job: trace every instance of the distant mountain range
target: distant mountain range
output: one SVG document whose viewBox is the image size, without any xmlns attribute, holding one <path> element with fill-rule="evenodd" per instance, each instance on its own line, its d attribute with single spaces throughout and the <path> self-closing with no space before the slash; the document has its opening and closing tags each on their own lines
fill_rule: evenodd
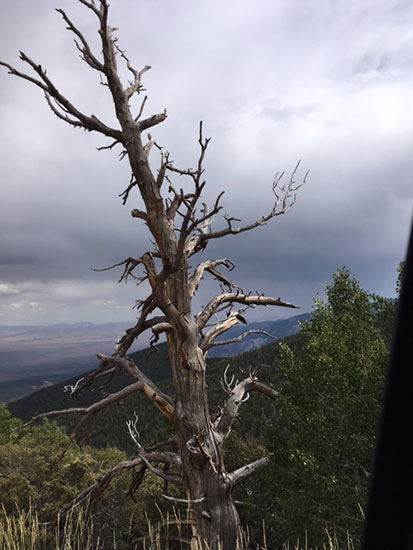
<svg viewBox="0 0 413 550">
<path fill-rule="evenodd" d="M 30 326 L 0 327 L 0 403 L 9 402 L 26 396 L 40 389 L 77 376 L 94 368 L 97 364 L 96 353 L 112 353 L 117 339 L 132 323 L 108 323 L 99 325 L 87 322 L 81 322 L 74 324 L 58 324 L 47 326 Z M 249 323 L 248 326 L 235 326 L 221 338 L 225 340 L 236 338 L 247 330 L 262 330 L 279 339 L 300 331 L 299 321 L 307 321 L 311 314 L 305 313 L 287 319 Z M 274 340 L 263 334 L 253 334 L 238 342 L 223 346 L 217 346 L 211 349 L 209 355 L 213 357 L 230 357 L 262 346 Z M 139 340 L 139 344 L 134 347 L 135 351 L 148 346 L 150 333 L 144 338 Z"/>
<path fill-rule="evenodd" d="M 0 326 L 0 337 L 11 335 L 16 335 L 24 333 L 43 333 L 45 332 L 52 333 L 63 330 L 71 330 L 84 329 L 115 325 L 123 325 L 126 323 L 109 323 L 97 325 L 93 323 L 84 321 L 86 322 L 70 323 L 58 323 L 50 325 L 22 325 Z"/>
</svg>

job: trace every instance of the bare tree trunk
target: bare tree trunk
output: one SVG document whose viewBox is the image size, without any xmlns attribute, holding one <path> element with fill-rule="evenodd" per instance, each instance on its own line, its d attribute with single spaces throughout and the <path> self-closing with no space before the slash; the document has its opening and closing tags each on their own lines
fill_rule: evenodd
<svg viewBox="0 0 413 550">
<path fill-rule="evenodd" d="M 239 516 L 232 498 L 231 481 L 225 469 L 222 447 L 211 423 L 207 395 L 205 355 L 198 346 L 199 330 L 191 315 L 188 288 L 186 261 L 168 284 L 168 296 L 181 313 L 182 323 L 167 334 L 167 338 L 175 395 L 175 407 L 174 418 L 175 430 L 178 435 L 179 453 L 181 457 L 184 478 L 189 490 L 199 538 L 202 550 L 209 548 L 213 550 L 232 550 L 236 548 L 240 527 Z"/>
<path fill-rule="evenodd" d="M 198 533 L 202 541 L 207 541 L 211 549 L 218 549 L 217 540 L 221 541 L 223 550 L 235 549 L 240 526 L 239 517 L 233 501 L 230 480 L 225 470 L 222 450 L 218 443 L 210 422 L 208 408 L 205 398 L 205 363 L 200 356 L 195 367 L 192 360 L 192 370 L 187 370 L 186 361 L 179 350 L 170 342 L 170 348 L 175 349 L 176 355 L 172 355 L 173 369 L 184 369 L 176 400 L 175 415 L 174 419 L 178 436 L 180 453 L 182 461 L 184 477 L 189 488 L 195 516 Z"/>
</svg>

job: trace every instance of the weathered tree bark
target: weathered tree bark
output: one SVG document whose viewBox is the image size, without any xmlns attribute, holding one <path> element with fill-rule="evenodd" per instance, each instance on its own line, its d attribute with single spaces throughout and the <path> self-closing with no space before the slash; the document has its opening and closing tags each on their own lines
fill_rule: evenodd
<svg viewBox="0 0 413 550">
<path fill-rule="evenodd" d="M 219 195 L 211 209 L 204 203 L 198 207 L 205 184 L 203 178 L 203 161 L 210 139 L 204 139 L 201 122 L 199 134 L 200 153 L 196 169 L 179 169 L 170 161 L 169 156 L 148 133 L 148 143 L 143 144 L 143 132 L 167 119 L 165 112 L 142 119 L 146 96 L 142 102 L 137 116 L 133 116 L 130 107 L 131 96 L 142 93 L 142 76 L 150 67 L 146 66 L 140 71 L 135 70 L 112 36 L 113 30 L 108 24 L 108 5 L 106 0 L 92 1 L 78 0 L 97 16 L 102 47 L 102 60 L 94 55 L 85 38 L 62 9 L 58 11 L 75 37 L 75 42 L 84 61 L 100 75 L 111 94 L 119 127 L 111 128 L 93 115 L 88 116 L 81 112 L 57 89 L 43 68 L 21 52 L 20 57 L 37 74 L 37 78 L 18 71 L 8 63 L 0 62 L 11 74 L 31 82 L 42 90 L 51 109 L 56 116 L 75 127 L 98 132 L 115 141 L 102 149 L 111 149 L 119 144 L 122 148 L 121 158 L 127 157 L 131 171 L 131 182 L 121 195 L 124 205 L 136 186 L 146 209 L 132 209 L 131 216 L 145 222 L 155 244 L 154 250 L 143 253 L 139 258 L 129 258 L 106 269 L 124 266 L 120 281 L 133 278 L 138 282 L 149 281 L 151 294 L 140 303 L 140 318 L 117 343 L 115 353 L 110 357 L 97 354 L 101 365 L 88 379 L 69 388 L 74 396 L 100 378 L 111 375 L 118 370 L 129 374 L 135 382 L 86 409 L 63 410 L 82 415 L 72 434 L 72 438 L 86 426 L 86 438 L 97 415 L 102 409 L 134 392 L 142 391 L 174 426 L 177 452 L 151 452 L 141 447 L 134 423 L 128 423 L 129 430 L 139 449 L 138 458 L 119 465 L 76 499 L 76 503 L 96 500 L 118 470 L 141 467 L 131 495 L 141 481 L 146 470 L 154 472 L 166 481 L 185 488 L 189 493 L 188 503 L 193 511 L 199 550 L 243 550 L 240 538 L 240 519 L 232 496 L 233 486 L 267 464 L 266 457 L 232 472 L 226 472 L 223 455 L 223 447 L 239 408 L 251 391 L 259 391 L 274 400 L 278 395 L 275 391 L 259 382 L 254 373 L 241 382 L 228 382 L 225 373 L 224 385 L 228 398 L 219 417 L 211 421 L 206 380 L 206 357 L 216 338 L 240 322 L 245 323 L 244 310 L 257 305 L 270 305 L 293 308 L 297 307 L 278 298 L 246 294 L 226 277 L 221 269 L 232 270 L 234 264 L 228 259 L 203 261 L 191 272 L 188 260 L 206 248 L 210 240 L 249 231 L 288 211 L 295 202 L 295 192 L 303 183 L 296 185 L 294 178 L 298 165 L 286 185 L 279 186 L 283 173 L 277 173 L 273 181 L 274 205 L 270 212 L 258 220 L 241 227 L 234 227 L 235 218 L 225 217 L 227 227 L 217 231 L 212 231 L 212 222 L 221 209 Z M 135 340 L 147 329 L 153 332 L 153 344 L 164 332 L 167 338 L 174 390 L 174 399 L 161 392 L 126 355 Z M 192 299 L 206 272 L 211 274 L 227 291 L 212 298 L 202 310 L 194 315 L 191 308 Z M 134 78 L 127 88 L 122 85 L 117 68 L 117 59 L 123 60 Z M 176 190 L 171 178 L 174 173 L 189 178 L 192 184 L 192 191 Z M 149 154 L 154 145 L 160 151 L 160 166 L 156 177 L 150 167 Z M 157 463 L 167 464 L 175 470 L 169 475 L 155 467 Z M 59 412 L 53 411 L 32 419 L 56 416 Z M 162 315 L 152 315 L 159 309 Z"/>
</svg>

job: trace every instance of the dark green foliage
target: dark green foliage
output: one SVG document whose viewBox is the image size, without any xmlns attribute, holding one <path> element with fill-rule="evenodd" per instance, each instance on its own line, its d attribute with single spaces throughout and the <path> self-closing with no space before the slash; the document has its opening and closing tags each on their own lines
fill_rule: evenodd
<svg viewBox="0 0 413 550">
<path fill-rule="evenodd" d="M 388 358 L 387 335 L 383 335 L 377 324 L 377 310 L 369 293 L 362 290 L 357 281 L 343 268 L 334 274 L 332 284 L 327 287 L 327 301 L 316 298 L 313 318 L 303 326 L 301 335 L 304 343 L 301 353 L 296 353 L 283 343 L 278 368 L 283 375 L 279 405 L 281 418 L 277 424 L 268 428 L 268 445 L 273 454 L 273 463 L 268 473 L 273 506 L 277 513 L 278 537 L 303 536 L 307 530 L 310 545 L 320 544 L 325 537 L 325 527 L 345 539 L 349 530 L 356 541 L 360 536 L 374 451 L 375 438 L 379 417 L 384 378 Z"/>
<path fill-rule="evenodd" d="M 118 449 L 110 447 L 99 449 L 87 446 L 69 445 L 69 439 L 63 428 L 46 420 L 32 428 L 10 433 L 9 429 L 21 423 L 11 417 L 4 405 L 0 410 L 0 486 L 1 502 L 7 515 L 14 515 L 19 511 L 35 510 L 40 521 L 48 521 L 56 519 L 59 510 L 68 504 L 82 491 L 93 483 L 116 464 L 126 459 L 126 454 Z M 131 547 L 125 544 L 129 537 L 131 516 L 134 516 L 132 532 L 137 536 L 146 530 L 145 509 L 154 517 L 157 513 L 155 502 L 161 498 L 162 484 L 158 478 L 152 474 L 147 475 L 141 487 L 136 505 L 130 498 L 125 498 L 131 481 L 131 472 L 126 472 L 115 478 L 96 507 L 94 517 L 95 534 L 110 541 L 114 530 L 116 531 L 119 549 Z"/>
<path fill-rule="evenodd" d="M 405 272 L 406 262 L 407 261 L 401 261 L 398 266 L 397 268 L 398 276 L 396 284 L 396 290 L 397 294 L 400 294 L 401 289 Z"/>
</svg>

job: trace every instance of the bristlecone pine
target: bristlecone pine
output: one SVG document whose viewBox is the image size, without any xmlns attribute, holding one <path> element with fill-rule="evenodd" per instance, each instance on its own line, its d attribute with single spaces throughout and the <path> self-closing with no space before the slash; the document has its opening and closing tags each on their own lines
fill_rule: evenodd
<svg viewBox="0 0 413 550">
<path fill-rule="evenodd" d="M 287 183 L 281 186 L 282 173 L 277 173 L 273 182 L 274 203 L 270 212 L 252 223 L 242 226 L 235 225 L 239 220 L 225 216 L 225 228 L 217 230 L 212 229 L 212 222 L 221 209 L 222 192 L 210 207 L 200 199 L 206 183 L 203 179 L 203 163 L 209 140 L 203 137 L 202 122 L 199 128 L 199 156 L 196 169 L 180 169 L 173 165 L 168 152 L 156 143 L 151 134 L 143 134 L 166 119 L 166 112 L 144 117 L 146 95 L 141 102 L 139 112 L 131 113 L 131 98 L 143 93 L 142 76 L 151 67 L 136 70 L 120 47 L 108 22 L 108 5 L 106 0 L 92 1 L 78 0 L 97 17 L 102 53 L 96 56 L 82 33 L 62 9 L 58 9 L 67 27 L 75 36 L 75 42 L 84 62 L 98 72 L 107 92 L 111 94 L 118 124 L 114 129 L 95 116 L 84 114 L 57 88 L 44 68 L 21 51 L 19 58 L 35 72 L 33 76 L 19 71 L 7 63 L 1 62 L 11 74 L 30 82 L 42 90 L 50 108 L 56 116 L 74 127 L 96 132 L 111 139 L 110 144 L 99 149 L 121 148 L 121 156 L 128 159 L 131 171 L 130 183 L 121 195 L 124 205 L 131 197 L 131 192 L 138 190 L 145 209 L 132 209 L 132 216 L 144 222 L 152 237 L 155 247 L 136 258 L 130 257 L 108 268 L 122 267 L 121 280 L 149 281 L 150 295 L 139 303 L 139 318 L 117 343 L 115 353 L 109 357 L 99 354 L 100 365 L 92 375 L 70 389 L 76 395 L 95 381 L 116 371 L 130 374 L 131 384 L 87 408 L 76 408 L 42 414 L 30 421 L 69 413 L 81 416 L 72 434 L 72 438 L 83 429 L 86 438 L 97 413 L 135 392 L 143 392 L 172 425 L 176 437 L 151 451 L 140 446 L 136 419 L 128 423 L 129 431 L 137 445 L 138 457 L 118 465 L 78 497 L 75 502 L 92 502 L 100 496 L 114 475 L 122 470 L 135 468 L 156 473 L 168 482 L 182 488 L 184 499 L 171 499 L 190 506 L 193 519 L 191 549 L 232 550 L 243 543 L 239 540 L 240 520 L 232 495 L 233 487 L 268 463 L 266 456 L 233 472 L 226 472 L 223 456 L 223 447 L 240 406 L 253 390 L 274 400 L 278 393 L 252 375 L 240 381 L 229 380 L 226 372 L 222 383 L 228 395 L 219 415 L 211 421 L 206 382 L 206 357 L 217 338 L 240 322 L 246 323 L 244 312 L 252 306 L 269 305 L 291 308 L 295 306 L 278 298 L 246 294 L 223 273 L 235 267 L 229 259 L 203 260 L 195 269 L 191 268 L 198 253 L 205 250 L 210 240 L 249 231 L 288 211 L 295 202 L 295 192 L 305 182 L 306 174 L 299 185 L 295 181 L 298 164 Z M 161 391 L 127 355 L 130 346 L 145 331 L 152 331 L 154 345 L 162 333 L 166 335 L 173 379 L 174 399 Z M 220 283 L 222 293 L 212 298 L 202 310 L 193 314 L 191 302 L 207 271 Z M 125 88 L 117 69 L 117 61 L 126 64 L 132 79 Z M 176 188 L 171 180 L 176 173 L 190 181 L 190 191 Z M 158 171 L 154 174 L 149 164 L 149 154 L 155 151 L 160 158 Z M 159 464 L 169 465 L 168 473 L 158 468 Z M 255 331 L 247 331 L 241 338 Z M 71 502 L 63 512 L 70 510 Z"/>
</svg>

